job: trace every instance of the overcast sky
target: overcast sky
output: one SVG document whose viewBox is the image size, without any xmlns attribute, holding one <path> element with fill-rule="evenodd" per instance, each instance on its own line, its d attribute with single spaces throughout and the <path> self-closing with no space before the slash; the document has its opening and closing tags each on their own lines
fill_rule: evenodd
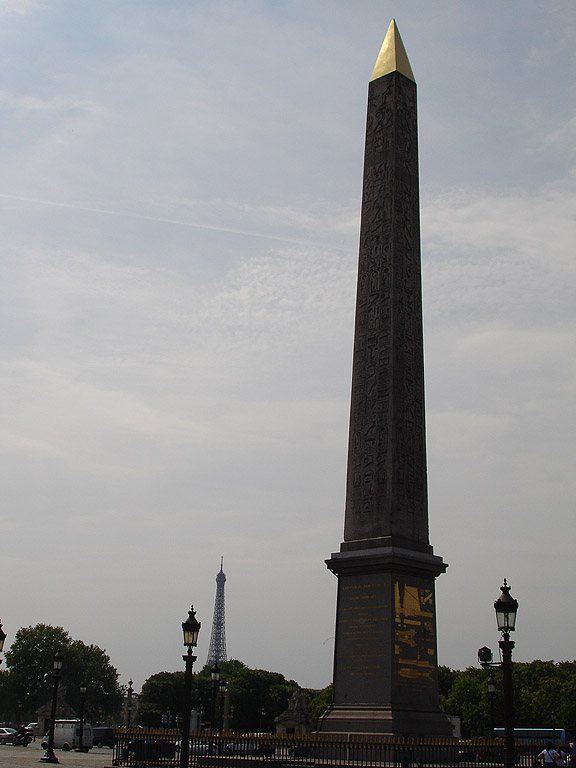
<svg viewBox="0 0 576 768">
<path fill-rule="evenodd" d="M 105 647 L 125 684 L 132 677 L 136 689 L 154 672 L 183 668 L 181 625 L 192 602 L 202 623 L 197 669 L 207 660 L 219 559 L 224 556 L 228 656 L 317 688 L 331 682 L 336 580 L 323 563 L 342 541 L 354 311 L 367 85 L 389 23 L 395 16 L 418 84 L 431 544 L 450 566 L 437 581 L 439 662 L 457 669 L 474 664 L 479 646 L 498 647 L 493 604 L 505 576 L 520 603 L 514 659 L 575 659 L 576 613 L 572 607 L 576 537 L 575 503 L 576 6 L 573 0 L 474 1 L 434 0 L 0 0 L 1 488 L 0 613 L 10 644 L 18 627 L 44 622 L 65 627 L 75 639 Z"/>
</svg>

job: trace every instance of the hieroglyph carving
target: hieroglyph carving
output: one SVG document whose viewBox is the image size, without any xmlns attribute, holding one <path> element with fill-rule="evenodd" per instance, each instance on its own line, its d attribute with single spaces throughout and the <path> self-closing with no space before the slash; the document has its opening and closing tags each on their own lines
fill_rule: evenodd
<svg viewBox="0 0 576 768">
<path fill-rule="evenodd" d="M 424 385 L 421 294 L 416 104 L 416 87 L 414 83 L 395 71 L 371 83 L 369 95 L 361 227 L 350 432 L 345 540 L 390 536 L 427 544 L 428 538 L 424 418 Z"/>
</svg>

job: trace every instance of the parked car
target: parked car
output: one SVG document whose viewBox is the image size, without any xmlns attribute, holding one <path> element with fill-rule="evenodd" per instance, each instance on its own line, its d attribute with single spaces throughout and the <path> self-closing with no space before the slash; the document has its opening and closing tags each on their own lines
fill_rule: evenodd
<svg viewBox="0 0 576 768">
<path fill-rule="evenodd" d="M 257 741 L 247 740 L 248 741 L 234 742 L 227 743 L 224 750 L 225 754 L 238 755 L 265 756 L 273 756 L 275 749 L 273 743 Z"/>
<path fill-rule="evenodd" d="M 115 727 L 93 727 L 92 732 L 92 744 L 100 748 L 106 746 L 113 749 L 115 745 Z"/>
<path fill-rule="evenodd" d="M 4 745 L 7 744 L 14 744 L 16 731 L 15 729 L 7 727 L 0 727 L 0 744 Z"/>
<path fill-rule="evenodd" d="M 208 755 L 213 754 L 215 750 L 213 744 L 209 741 L 205 741 L 191 740 L 189 744 L 189 755 Z"/>
<path fill-rule="evenodd" d="M 154 760 L 164 758 L 174 758 L 177 749 L 176 743 L 168 741 L 159 740 L 153 739 L 140 739 L 129 742 L 128 746 L 124 748 L 122 758 L 127 760 L 131 756 L 137 761 Z"/>
</svg>

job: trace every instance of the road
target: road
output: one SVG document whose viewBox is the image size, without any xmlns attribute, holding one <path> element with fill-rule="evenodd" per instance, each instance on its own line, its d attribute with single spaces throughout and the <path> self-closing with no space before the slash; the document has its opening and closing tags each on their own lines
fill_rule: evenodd
<svg viewBox="0 0 576 768">
<path fill-rule="evenodd" d="M 0 768 L 38 768 L 51 765 L 39 762 L 45 753 L 40 744 L 40 739 L 26 747 L 7 745 L 0 745 Z M 72 751 L 65 752 L 61 750 L 55 750 L 55 754 L 62 768 L 107 768 L 112 766 L 113 752 L 110 748 L 105 747 L 101 749 L 94 747 L 87 753 L 80 753 Z"/>
</svg>

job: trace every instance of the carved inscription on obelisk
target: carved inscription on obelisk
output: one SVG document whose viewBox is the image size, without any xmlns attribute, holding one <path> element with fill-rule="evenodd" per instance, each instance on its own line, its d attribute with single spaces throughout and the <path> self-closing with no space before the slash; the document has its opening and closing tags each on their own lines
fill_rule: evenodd
<svg viewBox="0 0 576 768">
<path fill-rule="evenodd" d="M 426 550 L 428 543 L 424 406 L 424 382 L 421 295 L 416 104 L 416 86 L 411 80 L 396 72 L 370 83 L 367 124 L 352 390 L 346 515 L 344 540 L 348 542 L 389 537 L 393 544 Z"/>
</svg>

